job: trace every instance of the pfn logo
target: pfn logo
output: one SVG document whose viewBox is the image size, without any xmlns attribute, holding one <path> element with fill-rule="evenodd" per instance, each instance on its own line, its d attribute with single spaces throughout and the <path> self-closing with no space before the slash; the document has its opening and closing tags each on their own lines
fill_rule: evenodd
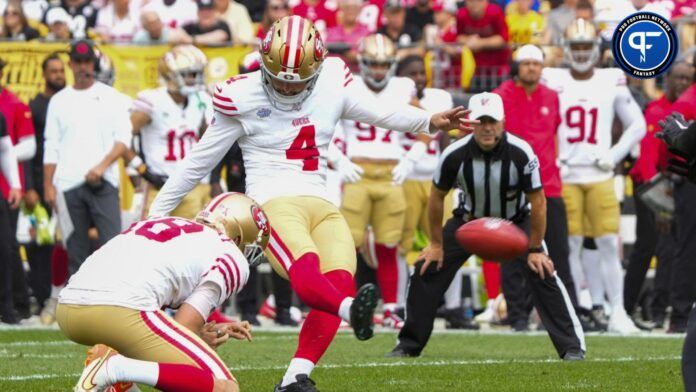
<svg viewBox="0 0 696 392">
<path fill-rule="evenodd" d="M 628 40 L 629 46 L 634 49 L 639 50 L 641 54 L 640 59 L 641 64 L 646 62 L 646 51 L 652 48 L 654 46 L 651 44 L 646 44 L 646 37 L 658 37 L 662 35 L 662 32 L 657 31 L 641 32 L 634 32 L 629 35 Z M 636 43 L 636 39 L 640 40 Z"/>
<path fill-rule="evenodd" d="M 679 46 L 675 30 L 667 19 L 657 14 L 649 12 L 637 12 L 624 19 L 618 26 L 614 32 L 612 49 L 615 61 L 629 76 L 640 78 L 653 78 L 666 71 L 671 65 L 675 59 Z"/>
</svg>

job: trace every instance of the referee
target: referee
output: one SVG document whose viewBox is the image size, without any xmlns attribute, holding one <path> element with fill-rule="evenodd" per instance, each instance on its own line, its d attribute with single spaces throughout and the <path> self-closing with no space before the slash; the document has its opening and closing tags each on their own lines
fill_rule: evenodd
<svg viewBox="0 0 696 392">
<path fill-rule="evenodd" d="M 539 162 L 531 147 L 525 141 L 504 131 L 504 111 L 501 97 L 493 93 L 481 93 L 470 98 L 470 118 L 480 120 L 474 127 L 474 133 L 452 144 L 443 152 L 434 175 L 428 210 L 431 229 L 431 245 L 424 250 L 411 278 L 408 292 L 405 324 L 399 334 L 398 343 L 389 356 L 400 357 L 419 356 L 431 334 L 438 304 L 458 269 L 471 253 L 459 245 L 455 239 L 455 231 L 467 221 L 481 217 L 501 217 L 510 220 L 530 235 L 530 247 L 527 255 L 509 262 L 525 264 L 526 281 L 531 287 L 533 301 L 560 357 L 566 360 L 584 360 L 585 345 L 583 332 L 564 286 L 554 269 L 553 263 L 544 252 L 542 244 L 546 225 L 546 204 L 539 171 Z M 461 201 L 452 218 L 442 227 L 444 198 L 455 185 L 462 189 Z M 531 214 L 527 204 L 531 204 Z"/>
</svg>

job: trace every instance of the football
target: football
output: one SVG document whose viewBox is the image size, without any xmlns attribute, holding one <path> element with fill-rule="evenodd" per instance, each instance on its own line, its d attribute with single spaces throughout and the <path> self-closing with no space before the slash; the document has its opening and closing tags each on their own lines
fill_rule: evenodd
<svg viewBox="0 0 696 392">
<path fill-rule="evenodd" d="M 523 254 L 528 250 L 528 237 L 523 231 L 508 220 L 497 218 L 481 218 L 469 222 L 463 225 L 456 231 L 455 235 L 456 239 L 461 246 L 468 251 L 479 256 L 485 260 L 494 261 L 510 261 Z"/>
</svg>

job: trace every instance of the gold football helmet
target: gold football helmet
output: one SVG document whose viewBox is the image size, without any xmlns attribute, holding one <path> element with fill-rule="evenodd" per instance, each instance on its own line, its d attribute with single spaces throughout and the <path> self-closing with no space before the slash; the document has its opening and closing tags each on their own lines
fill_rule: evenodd
<svg viewBox="0 0 696 392">
<path fill-rule="evenodd" d="M 596 28 L 591 22 L 584 19 L 575 19 L 566 30 L 563 45 L 565 58 L 573 70 L 583 73 L 588 71 L 594 67 L 600 56 L 600 40 Z"/>
<path fill-rule="evenodd" d="M 202 211 L 196 215 L 195 221 L 214 228 L 220 232 L 226 234 L 239 248 L 252 266 L 259 263 L 269 241 L 271 228 L 267 217 L 260 206 L 253 200 L 242 193 L 228 192 L 220 195 L 211 200 Z"/>
<path fill-rule="evenodd" d="M 380 34 L 374 34 L 366 37 L 361 41 L 358 51 L 358 59 L 360 70 L 360 74 L 370 87 L 379 90 L 383 89 L 388 82 L 390 77 L 394 75 L 397 66 L 396 47 L 394 43 L 387 36 Z"/>
<path fill-rule="evenodd" d="M 169 91 L 175 92 L 186 95 L 205 90 L 205 85 L 204 74 L 207 63 L 207 59 L 204 53 L 199 49 L 192 45 L 181 45 L 174 47 L 161 58 L 158 65 L 158 71 L 163 82 Z"/>
<path fill-rule="evenodd" d="M 274 106 L 278 109 L 287 111 L 294 110 L 299 110 L 301 104 L 310 94 L 315 84 L 321 69 L 326 53 L 326 49 L 319 32 L 311 21 L 298 16 L 287 16 L 275 22 L 270 28 L 261 44 L 259 51 L 262 59 L 261 64 L 261 70 L 264 81 L 264 88 Z M 292 95 L 284 94 L 276 90 L 272 83 L 272 80 L 293 84 L 303 84 L 302 90 Z"/>
</svg>

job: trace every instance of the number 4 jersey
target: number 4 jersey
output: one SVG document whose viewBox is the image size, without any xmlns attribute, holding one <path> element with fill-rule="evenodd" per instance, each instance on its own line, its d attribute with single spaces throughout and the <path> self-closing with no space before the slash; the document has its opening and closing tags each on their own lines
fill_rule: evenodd
<svg viewBox="0 0 696 392">
<path fill-rule="evenodd" d="M 568 69 L 554 68 L 545 68 L 542 75 L 542 82 L 559 94 L 559 100 L 561 123 L 558 129 L 558 157 L 569 169 L 562 177 L 563 183 L 592 183 L 606 180 L 613 177 L 613 171 L 604 171 L 598 168 L 595 163 L 598 158 L 610 156 L 618 164 L 630 150 L 632 136 L 625 139 L 612 148 L 612 128 L 616 113 L 624 126 L 624 134 L 640 126 L 634 121 L 642 121 L 642 114 L 626 85 L 626 78 L 622 71 L 617 69 L 595 69 L 591 78 L 586 80 L 575 80 Z"/>
<path fill-rule="evenodd" d="M 86 259 L 77 273 L 73 275 L 60 296 L 60 303 L 83 305 L 112 305 L 147 311 L 157 310 L 164 307 L 177 308 L 186 301 L 196 288 L 209 281 L 221 289 L 217 307 L 233 293 L 239 292 L 246 283 L 249 271 L 248 264 L 238 247 L 228 238 L 211 228 L 195 222 L 180 218 L 166 217 L 150 219 L 134 223 L 130 228 L 112 239 Z M 213 309 L 198 309 L 203 313 Z"/>
</svg>

